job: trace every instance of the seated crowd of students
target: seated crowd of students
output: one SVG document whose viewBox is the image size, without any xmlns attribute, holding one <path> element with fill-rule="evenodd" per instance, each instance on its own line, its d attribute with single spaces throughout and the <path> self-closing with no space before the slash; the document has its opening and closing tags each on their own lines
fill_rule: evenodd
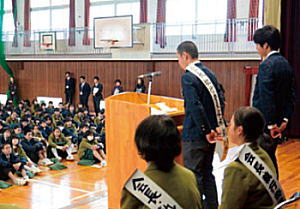
<svg viewBox="0 0 300 209">
<path fill-rule="evenodd" d="M 74 160 L 73 154 L 78 152 L 79 160 L 92 160 L 102 166 L 106 166 L 105 143 L 105 121 L 104 110 L 102 110 L 96 115 L 92 114 L 80 104 L 76 107 L 72 105 L 60 103 L 58 108 L 54 107 L 51 100 L 48 105 L 44 103 L 39 104 L 36 99 L 31 103 L 27 100 L 18 102 L 18 107 L 13 106 L 12 101 L 8 101 L 6 105 L 0 104 L 0 179 L 5 181 L 10 179 L 17 185 L 23 185 L 27 184 L 29 178 L 26 171 L 29 171 L 34 174 L 41 172 L 40 166 L 47 166 L 52 165 L 55 158 L 59 161 L 65 159 L 70 161 Z M 20 178 L 16 177 L 15 173 L 19 173 Z"/>
</svg>

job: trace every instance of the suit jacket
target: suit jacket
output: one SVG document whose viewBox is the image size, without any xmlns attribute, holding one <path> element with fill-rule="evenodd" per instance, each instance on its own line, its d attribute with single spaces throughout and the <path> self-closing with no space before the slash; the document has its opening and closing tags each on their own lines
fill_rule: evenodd
<svg viewBox="0 0 300 209">
<path fill-rule="evenodd" d="M 69 78 L 71 79 L 65 79 L 65 93 L 67 93 L 74 94 L 75 92 L 75 79 L 73 78 Z"/>
<path fill-rule="evenodd" d="M 80 92 L 84 93 L 83 94 L 79 96 L 89 96 L 89 95 L 91 91 L 90 85 L 88 83 L 84 83 L 83 88 L 82 85 L 80 82 L 79 87 Z"/>
<path fill-rule="evenodd" d="M 293 112 L 294 104 L 295 87 L 294 84 L 294 74 L 293 70 L 289 64 L 287 60 L 278 53 L 272 54 L 260 64 L 253 99 L 253 106 L 259 109 L 263 114 L 265 118 L 267 125 L 271 125 L 275 124 L 280 125 L 284 118 L 290 119 Z"/>
<path fill-rule="evenodd" d="M 96 87 L 96 85 L 93 86 L 91 94 L 92 93 L 93 94 L 95 88 L 98 88 L 98 90 L 95 96 L 98 97 L 100 97 L 100 100 L 104 99 L 103 98 L 102 92 L 103 90 L 103 85 L 100 83 L 98 83 Z"/>
<path fill-rule="evenodd" d="M 219 209 L 269 209 L 273 209 L 274 205 L 272 200 L 265 188 L 258 178 L 244 165 L 238 160 L 236 160 L 228 165 L 225 170 L 223 184 L 222 194 L 222 198 L 221 203 Z M 272 170 L 274 175 L 277 175 L 276 171 L 271 159 L 265 151 L 256 144 L 251 144 L 250 147 L 268 166 Z"/>
<path fill-rule="evenodd" d="M 185 117 L 183 125 L 183 130 L 182 137 L 184 141 L 199 140 L 205 138 L 205 135 L 209 133 L 218 126 L 214 104 L 210 94 L 205 85 L 195 75 L 188 71 L 186 71 L 181 79 L 185 110 Z M 219 96 L 220 103 L 223 111 L 224 111 L 224 96 L 221 90 L 215 75 L 213 72 L 201 63 L 195 65 L 200 68 L 210 79 L 215 87 Z"/>
<path fill-rule="evenodd" d="M 193 209 L 203 209 L 202 205 L 200 201 L 200 195 L 198 189 L 196 180 L 194 174 L 189 170 L 177 164 L 174 165 L 169 172 L 165 172 L 158 170 L 154 163 L 150 163 L 150 164 L 144 173 L 167 193 L 184 209 L 192 208 Z M 149 209 L 146 206 L 124 188 L 122 192 L 121 205 L 121 209 Z"/>
</svg>

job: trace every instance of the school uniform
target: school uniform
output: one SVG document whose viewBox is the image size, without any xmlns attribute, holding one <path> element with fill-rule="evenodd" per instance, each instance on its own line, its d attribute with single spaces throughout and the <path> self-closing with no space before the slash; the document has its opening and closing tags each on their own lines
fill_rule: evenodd
<svg viewBox="0 0 300 209">
<path fill-rule="evenodd" d="M 152 180 L 167 193 L 184 209 L 203 209 L 201 202 L 200 194 L 197 187 L 196 179 L 193 173 L 187 169 L 175 163 L 169 172 L 165 172 L 158 170 L 156 165 L 151 162 L 148 167 L 144 173 L 147 176 Z M 121 209 L 149 209 L 145 205 L 124 188 L 123 188 L 122 192 L 121 205 Z"/>
<path fill-rule="evenodd" d="M 38 163 L 39 159 L 39 154 L 38 152 L 43 149 L 44 145 L 40 142 L 39 141 L 32 138 L 33 139 L 27 140 L 28 139 L 23 139 L 21 142 L 22 147 L 26 153 L 26 154 L 34 163 Z"/>
<path fill-rule="evenodd" d="M 14 119 L 10 117 L 9 116 L 6 120 L 6 124 L 11 125 L 19 123 L 19 120 L 16 118 Z"/>
<path fill-rule="evenodd" d="M 77 144 L 78 138 L 78 136 L 76 128 L 74 124 L 72 124 L 71 127 L 67 127 L 65 124 L 63 131 L 62 129 L 62 133 L 63 133 L 65 137 L 70 137 L 70 136 L 72 137 L 71 140 L 73 144 Z"/>
<path fill-rule="evenodd" d="M 219 209 L 273 209 L 275 206 L 269 194 L 266 189 L 257 177 L 243 164 L 238 160 L 236 160 L 228 165 L 225 170 L 223 184 L 221 206 L 220 204 Z M 265 151 L 255 143 L 248 145 L 266 164 L 271 170 L 276 177 L 277 175 L 274 165 L 271 159 Z"/>
<path fill-rule="evenodd" d="M 100 145 L 95 139 L 91 141 L 88 141 L 87 138 L 83 138 L 80 144 L 78 152 L 78 155 L 81 161 L 82 159 L 89 160 L 94 160 L 98 162 L 100 161 L 94 157 L 92 147 L 94 145 L 98 145 L 101 147 L 98 149 L 102 149 L 103 151 L 103 146 Z"/>
<path fill-rule="evenodd" d="M 13 166 L 13 164 L 15 164 L 21 162 L 20 158 L 14 154 L 12 152 L 11 154 L 7 156 L 3 153 L 1 151 L 0 156 L 0 180 L 8 180 L 9 178 L 8 176 L 9 172 L 15 173 L 17 171 L 22 171 L 20 170 L 24 169 L 24 163 L 21 163 L 21 165 L 18 170 L 15 170 Z"/>
<path fill-rule="evenodd" d="M 57 146 L 62 146 L 69 145 L 67 146 L 71 147 L 71 141 L 65 138 L 63 134 L 62 134 L 57 138 L 55 137 L 53 133 L 49 136 L 48 143 L 49 143 L 48 148 L 48 154 L 52 157 L 57 157 L 54 155 L 55 149 L 57 152 L 58 156 L 63 157 L 61 158 L 65 158 L 70 154 L 72 154 L 65 151 L 63 151 L 55 148 L 57 148 Z"/>
<path fill-rule="evenodd" d="M 115 86 L 112 91 L 112 95 L 116 95 L 121 93 L 124 92 L 123 87 L 119 86 Z"/>
<path fill-rule="evenodd" d="M 103 89 L 103 85 L 99 83 L 98 83 L 94 85 L 92 89 L 93 99 L 94 107 L 94 111 L 95 109 L 96 114 L 100 112 L 100 101 L 103 100 L 103 96 L 102 93 Z"/>
<path fill-rule="evenodd" d="M 65 79 L 65 89 L 66 103 L 73 104 L 73 100 L 75 91 L 75 79 L 70 77 Z"/>
<path fill-rule="evenodd" d="M 88 105 L 88 101 L 91 90 L 90 85 L 88 83 L 84 82 L 85 83 L 81 83 L 79 84 L 80 104 L 82 104 L 85 108 L 89 108 Z"/>
</svg>

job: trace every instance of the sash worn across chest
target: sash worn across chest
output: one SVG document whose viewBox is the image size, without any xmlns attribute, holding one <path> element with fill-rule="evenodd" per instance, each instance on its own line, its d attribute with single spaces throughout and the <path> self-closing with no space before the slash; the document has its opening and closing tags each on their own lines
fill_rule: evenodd
<svg viewBox="0 0 300 209">
<path fill-rule="evenodd" d="M 187 70 L 196 76 L 202 82 L 209 92 L 213 101 L 218 125 L 221 130 L 222 134 L 223 137 L 226 138 L 225 143 L 227 143 L 227 138 L 225 121 L 224 121 L 220 100 L 217 91 L 214 85 L 208 76 L 198 67 L 194 64 L 200 63 L 201 62 L 197 61 L 187 66 L 186 70 Z M 216 144 L 216 150 L 220 158 L 221 159 L 223 155 L 223 150 L 221 142 L 218 141 Z"/>
<path fill-rule="evenodd" d="M 138 170 L 136 170 L 127 182 L 125 186 L 125 188 L 145 205 L 151 209 L 182 209 L 182 207 L 166 192 L 158 185 L 148 177 Z"/>
<path fill-rule="evenodd" d="M 262 183 L 269 194 L 275 205 L 285 200 L 285 197 L 281 187 L 279 183 L 271 170 L 265 162 L 247 145 L 241 150 L 241 151 L 238 158 L 242 164 L 246 166 L 259 180 Z"/>
</svg>

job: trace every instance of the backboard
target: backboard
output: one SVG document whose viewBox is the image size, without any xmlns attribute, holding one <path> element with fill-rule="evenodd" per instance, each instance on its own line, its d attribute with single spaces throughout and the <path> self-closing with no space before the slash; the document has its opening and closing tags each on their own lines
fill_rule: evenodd
<svg viewBox="0 0 300 209">
<path fill-rule="evenodd" d="M 114 48 L 133 47 L 133 24 L 132 15 L 128 15 L 124 16 L 104 17 L 94 18 L 94 47 L 97 48 Z"/>
</svg>

